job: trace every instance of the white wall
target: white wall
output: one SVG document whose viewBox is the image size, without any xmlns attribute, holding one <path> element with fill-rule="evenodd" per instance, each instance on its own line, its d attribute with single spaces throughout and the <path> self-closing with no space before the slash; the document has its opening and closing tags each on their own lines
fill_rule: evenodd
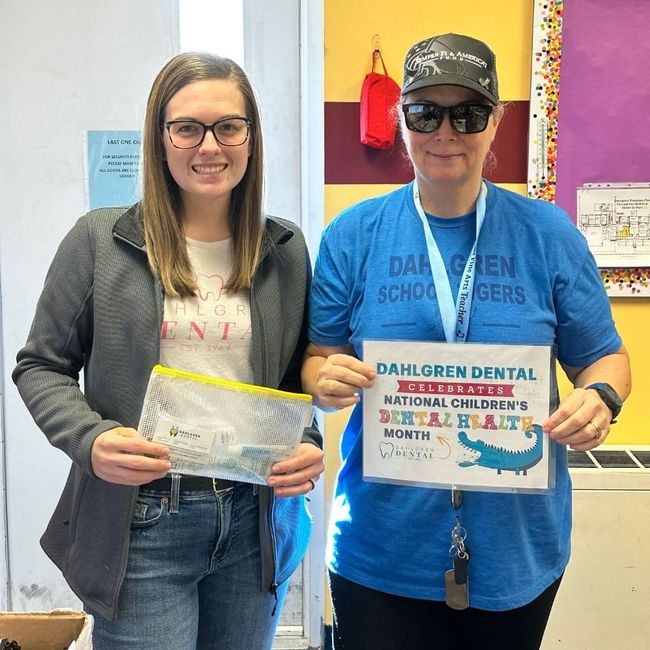
<svg viewBox="0 0 650 650">
<path fill-rule="evenodd" d="M 8 490 L 0 502 L 0 609 L 39 610 L 65 606 L 79 607 L 57 570 L 41 550 L 38 541 L 59 496 L 70 462 L 60 451 L 50 447 L 24 407 L 10 378 L 17 350 L 24 344 L 47 268 L 60 240 L 84 210 L 83 165 L 83 134 L 88 129 L 140 129 L 143 120 L 146 97 L 154 77 L 165 61 L 178 52 L 178 0 L 75 0 L 2 0 L 0 19 L 0 124 L 7 126 L 0 138 L 0 273 L 0 438 L 6 445 L 0 451 L 0 484 Z M 265 139 L 267 211 L 300 222 L 308 232 L 312 251 L 320 233 L 323 206 L 322 77 L 323 6 L 315 0 L 245 0 L 245 66 L 260 101 Z M 322 544 L 322 495 L 318 490 L 311 503 L 316 520 L 313 551 L 306 574 L 312 616 L 322 616 L 323 589 Z M 308 623 L 310 639 L 320 635 L 320 619 Z"/>
<path fill-rule="evenodd" d="M 301 176 L 300 159 L 301 110 L 300 97 L 300 61 L 298 57 L 300 0 L 275 0 L 265 3 L 262 11 L 258 0 L 247 0 L 244 4 L 244 57 L 246 70 L 250 78 L 259 103 L 264 137 L 265 157 L 265 190 L 267 210 L 269 214 L 289 219 L 297 223 L 302 224 L 300 198 Z"/>
<path fill-rule="evenodd" d="M 3 0 L 0 18 L 0 147 L 0 278 L 2 293 L 2 327 L 7 504 L 6 521 L 9 543 L 9 559 L 0 546 L 5 566 L 0 563 L 0 582 L 0 609 L 34 610 L 76 605 L 56 568 L 41 551 L 38 540 L 60 493 L 69 463 L 67 457 L 49 446 L 30 418 L 9 377 L 17 351 L 24 343 L 47 268 L 60 239 L 83 212 L 83 134 L 85 129 L 141 128 L 147 94 L 154 76 L 177 48 L 176 0 L 75 0 Z M 10 594 L 3 593 L 3 584 L 10 582 Z"/>
</svg>

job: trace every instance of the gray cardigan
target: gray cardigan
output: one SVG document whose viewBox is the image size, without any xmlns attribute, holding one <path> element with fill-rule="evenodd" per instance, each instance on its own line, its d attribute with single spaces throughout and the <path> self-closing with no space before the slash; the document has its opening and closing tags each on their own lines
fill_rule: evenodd
<svg viewBox="0 0 650 650">
<path fill-rule="evenodd" d="M 51 444 L 63 450 L 73 461 L 64 490 L 41 541 L 42 548 L 63 573 L 70 587 L 86 605 L 108 618 L 113 618 L 127 562 L 130 525 L 138 488 L 105 482 L 94 475 L 91 462 L 91 447 L 99 434 L 116 426 L 137 427 L 151 368 L 158 362 L 161 325 L 163 317 L 163 290 L 158 278 L 151 273 L 147 262 L 140 213 L 137 205 L 127 210 L 116 208 L 95 210 L 81 218 L 62 241 L 48 272 L 27 342 L 18 355 L 13 377 L 25 404 Z M 306 343 L 305 330 L 306 299 L 312 270 L 301 231 L 290 221 L 266 218 L 263 255 L 250 292 L 252 324 L 252 361 L 255 384 L 300 392 L 300 364 Z M 278 567 L 273 526 L 283 525 L 273 513 L 273 491 L 263 486 L 260 491 L 260 532 L 262 548 L 262 589 L 274 590 L 280 573 L 284 579 L 295 567 Z M 322 446 L 320 434 L 314 428 L 306 429 L 304 440 Z M 288 554 L 294 564 L 305 548 L 292 548 Z M 293 504 L 298 517 L 303 517 L 304 503 Z M 306 548 L 307 540 L 299 539 L 291 543 Z M 84 392 L 77 382 L 83 368 Z"/>
</svg>

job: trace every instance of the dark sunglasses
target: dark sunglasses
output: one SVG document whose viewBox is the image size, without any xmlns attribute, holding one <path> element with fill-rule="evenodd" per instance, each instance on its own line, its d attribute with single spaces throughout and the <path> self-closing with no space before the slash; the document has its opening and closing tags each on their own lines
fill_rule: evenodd
<svg viewBox="0 0 650 650">
<path fill-rule="evenodd" d="M 429 103 L 411 103 L 401 105 L 405 120 L 405 124 L 409 130 L 422 133 L 431 133 L 437 130 L 441 125 L 445 115 L 448 114 L 452 128 L 457 132 L 463 134 L 471 134 L 483 132 L 487 128 L 489 117 L 493 110 L 493 106 L 482 104 L 460 104 L 449 107 L 444 107 Z"/>
</svg>

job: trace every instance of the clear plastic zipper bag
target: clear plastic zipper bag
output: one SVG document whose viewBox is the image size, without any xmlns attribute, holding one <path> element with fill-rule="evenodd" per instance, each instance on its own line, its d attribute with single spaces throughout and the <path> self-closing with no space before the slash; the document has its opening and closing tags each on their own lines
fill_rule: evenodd
<svg viewBox="0 0 650 650">
<path fill-rule="evenodd" d="M 265 484 L 274 463 L 292 456 L 300 444 L 305 427 L 310 425 L 313 413 L 311 396 L 207 377 L 157 365 L 152 370 L 138 427 L 139 433 L 147 439 L 169 446 L 173 473 L 220 478 L 251 483 Z"/>
</svg>

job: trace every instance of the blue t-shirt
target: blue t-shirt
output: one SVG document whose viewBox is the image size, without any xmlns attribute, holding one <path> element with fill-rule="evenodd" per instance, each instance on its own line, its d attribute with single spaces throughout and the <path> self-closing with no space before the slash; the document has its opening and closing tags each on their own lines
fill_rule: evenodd
<svg viewBox="0 0 650 650">
<path fill-rule="evenodd" d="M 553 346 L 558 360 L 567 366 L 584 367 L 621 346 L 598 270 L 584 239 L 563 211 L 551 204 L 525 198 L 488 183 L 486 217 L 479 237 L 468 342 Z M 411 184 L 381 197 L 364 201 L 342 212 L 324 231 L 311 290 L 309 339 L 325 347 L 351 344 L 361 359 L 363 339 L 445 341 L 421 223 L 413 202 Z M 444 600 L 444 572 L 450 568 L 449 548 L 455 517 L 448 491 L 362 481 L 362 408 L 357 404 L 343 434 L 341 445 L 342 465 L 338 475 L 329 528 L 327 562 L 330 569 L 348 579 L 380 591 L 421 599 Z M 461 517 L 468 534 L 470 605 L 487 610 L 505 610 L 528 604 L 563 573 L 570 555 L 571 489 L 565 447 L 557 445 L 554 494 L 519 494 L 470 491 L 464 494 Z M 475 237 L 475 213 L 455 218 L 428 218 L 455 294 Z"/>
</svg>

